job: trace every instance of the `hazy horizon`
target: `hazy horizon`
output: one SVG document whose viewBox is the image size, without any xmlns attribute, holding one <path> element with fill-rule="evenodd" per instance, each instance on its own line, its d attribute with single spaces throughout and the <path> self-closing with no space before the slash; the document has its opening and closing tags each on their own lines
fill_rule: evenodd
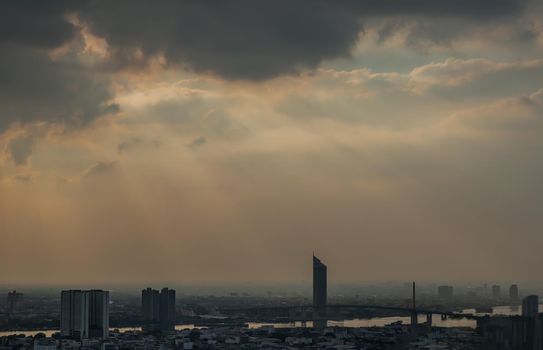
<svg viewBox="0 0 543 350">
<path fill-rule="evenodd" d="M 0 3 L 0 232 L 0 285 L 136 283 L 159 285 L 162 280 L 186 283 L 310 283 L 312 251 L 328 265 L 330 283 L 385 281 L 436 281 L 440 283 L 500 281 L 540 284 L 543 259 L 543 4 L 536 0 L 460 0 L 261 1 L 235 0 L 227 3 L 159 0 L 150 6 L 144 1 L 30 1 Z"/>
</svg>

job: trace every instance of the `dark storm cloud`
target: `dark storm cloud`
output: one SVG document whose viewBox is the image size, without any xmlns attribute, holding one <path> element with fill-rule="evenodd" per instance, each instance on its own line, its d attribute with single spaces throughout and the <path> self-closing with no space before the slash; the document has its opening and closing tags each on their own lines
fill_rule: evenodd
<svg viewBox="0 0 543 350">
<path fill-rule="evenodd" d="M 360 0 L 362 1 L 342 2 L 339 3 L 347 3 L 363 15 L 375 16 L 406 15 L 423 15 L 445 17 L 456 16 L 468 18 L 485 19 L 490 19 L 514 15 L 521 11 L 529 0 Z"/>
<path fill-rule="evenodd" d="M 113 97 L 108 89 L 107 81 L 97 78 L 90 72 L 77 65 L 52 61 L 45 52 L 28 48 L 6 49 L 0 57 L 0 132 L 6 129 L 13 122 L 26 123 L 40 121 L 63 123 L 72 126 L 86 125 L 101 115 L 116 111 L 118 107 L 107 102 Z"/>
<path fill-rule="evenodd" d="M 490 20 L 517 16 L 522 10 L 526 0 L 370 0 L 348 1 L 314 0 L 285 0 L 181 1 L 165 0 L 73 1 L 63 0 L 41 1 L 22 0 L 0 2 L 0 133 L 16 121 L 23 124 L 41 121 L 60 123 L 74 126 L 87 125 L 100 116 L 117 110 L 117 106 L 110 104 L 113 96 L 109 89 L 109 78 L 98 74 L 98 66 L 81 66 L 75 53 L 70 59 L 54 60 L 49 55 L 51 50 L 81 39 L 80 28 L 68 20 L 71 14 L 89 26 L 92 33 L 107 40 L 112 58 L 104 64 L 110 68 L 141 67 L 153 56 L 163 54 L 168 65 L 187 67 L 197 72 L 210 72 L 228 79 L 263 80 L 286 74 L 293 74 L 316 67 L 324 60 L 348 56 L 359 35 L 363 30 L 363 22 L 373 17 L 416 16 L 420 18 L 450 17 L 463 19 Z"/>
<path fill-rule="evenodd" d="M 68 15 L 76 12 L 85 3 L 81 1 L 3 1 L 0 6 L 0 134 L 14 122 L 22 124 L 40 121 L 62 123 L 72 126 L 86 125 L 99 116 L 116 110 L 116 106 L 108 103 L 112 96 L 108 88 L 108 80 L 97 77 L 91 69 L 81 66 L 74 58 L 57 62 L 49 57 L 49 50 L 60 47 L 74 39 L 76 35 L 76 28 L 68 19 Z"/>
<path fill-rule="evenodd" d="M 106 39 L 114 50 L 117 64 L 141 63 L 141 57 L 134 61 L 131 51 L 140 49 L 145 59 L 163 53 L 169 64 L 180 64 L 199 72 L 212 72 L 228 79 L 261 80 L 316 67 L 321 61 L 349 55 L 351 50 L 363 28 L 363 21 L 369 17 L 390 16 L 403 16 L 459 17 L 467 19 L 486 20 L 514 16 L 521 13 L 525 0 L 371 0 L 349 1 L 308 0 L 292 1 L 288 0 L 260 1 L 256 0 L 212 1 L 110 1 L 92 1 L 87 8 L 81 12 L 82 19 L 88 23 L 95 34 Z"/>
<path fill-rule="evenodd" d="M 17 0 L 9 1 L 3 1 L 0 5 L 0 44 L 4 44 L 25 45 L 44 48 L 55 48 L 70 40 L 75 35 L 75 27 L 67 20 L 66 15 L 76 10 L 85 3 L 81 1 L 59 1 L 57 0 L 45 1 Z"/>
<path fill-rule="evenodd" d="M 239 1 L 225 2 L 203 1 L 156 1 L 150 6 L 148 1 L 96 1 L 83 14 L 83 18 L 89 22 L 94 33 L 104 38 L 121 54 L 117 56 L 125 58 L 126 50 L 140 48 L 147 57 L 160 53 L 164 54 L 169 63 L 186 65 L 198 72 L 213 72 L 230 79 L 266 79 L 282 74 L 294 73 L 300 69 L 315 67 L 324 59 L 348 54 L 361 28 L 361 23 L 357 15 L 340 6 L 320 1 Z"/>
</svg>

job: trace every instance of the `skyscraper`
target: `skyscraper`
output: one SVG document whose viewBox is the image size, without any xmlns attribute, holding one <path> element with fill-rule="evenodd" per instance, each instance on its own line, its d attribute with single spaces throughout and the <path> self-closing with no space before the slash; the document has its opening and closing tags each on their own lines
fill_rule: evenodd
<svg viewBox="0 0 543 350">
<path fill-rule="evenodd" d="M 539 302 L 538 296 L 534 295 L 530 295 L 523 299 L 522 304 L 522 316 L 531 318 L 535 318 L 538 316 Z"/>
<path fill-rule="evenodd" d="M 160 294 L 158 290 L 149 288 L 142 290 L 142 313 L 143 327 L 144 331 L 148 331 L 159 330 L 160 318 L 159 314 L 160 306 Z"/>
<path fill-rule="evenodd" d="M 492 299 L 495 301 L 499 301 L 501 297 L 501 289 L 499 285 L 493 285 L 492 288 Z"/>
<path fill-rule="evenodd" d="M 87 292 L 89 296 L 89 338 L 107 338 L 109 335 L 109 292 L 101 290 L 91 290 Z"/>
<path fill-rule="evenodd" d="M 80 339 L 88 337 L 88 294 L 80 290 L 68 290 L 61 292 L 60 330 L 62 336 Z"/>
<path fill-rule="evenodd" d="M 8 292 L 8 293 L 6 300 L 7 313 L 11 314 L 17 311 L 20 307 L 23 301 L 24 295 L 23 293 L 20 293 L 15 290 Z"/>
<path fill-rule="evenodd" d="M 318 316 L 324 316 L 326 312 L 327 298 L 327 266 L 322 263 L 317 257 L 313 256 L 313 307 Z"/>
<path fill-rule="evenodd" d="M 176 298 L 175 294 L 175 290 L 166 288 L 162 288 L 160 295 L 160 307 L 159 311 L 160 321 L 160 327 L 162 331 L 173 331 L 175 326 L 175 302 Z"/>
<path fill-rule="evenodd" d="M 61 291 L 61 335 L 67 337 L 78 339 L 89 338 L 107 338 L 109 335 L 109 291 L 95 290 L 86 291 L 78 290 Z"/>
<path fill-rule="evenodd" d="M 148 288 L 142 291 L 142 307 L 143 329 L 146 331 L 170 331 L 174 330 L 175 322 L 175 290 L 166 288 L 164 288 L 160 291 Z"/>
<path fill-rule="evenodd" d="M 510 286 L 509 292 L 510 304 L 514 306 L 518 305 L 519 303 L 519 293 L 518 286 L 514 284 Z"/>
<path fill-rule="evenodd" d="M 542 342 L 542 332 L 541 321 L 538 316 L 539 314 L 539 300 L 538 296 L 534 295 L 530 295 L 522 300 L 522 315 L 525 319 L 526 323 L 526 330 L 527 340 L 526 344 L 525 349 L 534 350 L 540 350 Z"/>
</svg>

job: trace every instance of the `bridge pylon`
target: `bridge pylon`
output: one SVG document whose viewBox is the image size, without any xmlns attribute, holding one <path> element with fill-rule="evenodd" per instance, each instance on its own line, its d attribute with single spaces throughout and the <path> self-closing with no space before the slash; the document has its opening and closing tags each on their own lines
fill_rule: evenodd
<svg viewBox="0 0 543 350">
<path fill-rule="evenodd" d="M 411 321 L 411 327 L 416 327 L 418 324 L 418 314 L 416 308 L 416 285 L 414 281 L 412 284 L 412 302 Z"/>
</svg>

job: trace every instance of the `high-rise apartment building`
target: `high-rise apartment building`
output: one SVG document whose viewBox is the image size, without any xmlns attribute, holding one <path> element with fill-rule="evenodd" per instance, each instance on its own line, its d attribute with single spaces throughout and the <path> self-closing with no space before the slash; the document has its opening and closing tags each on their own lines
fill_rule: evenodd
<svg viewBox="0 0 543 350">
<path fill-rule="evenodd" d="M 68 290 L 61 292 L 61 335 L 67 337 L 78 339 L 91 338 L 107 338 L 109 335 L 109 292 L 100 290 Z"/>
<path fill-rule="evenodd" d="M 492 299 L 495 301 L 499 301 L 501 297 L 501 289 L 499 285 L 493 285 L 492 288 Z"/>
<path fill-rule="evenodd" d="M 144 328 L 153 328 L 152 324 L 153 325 L 158 325 L 160 322 L 159 312 L 160 308 L 160 294 L 158 290 L 148 288 L 143 290 L 142 291 L 142 317 Z"/>
<path fill-rule="evenodd" d="M 510 286 L 509 291 L 510 304 L 514 306 L 518 306 L 520 300 L 519 297 L 519 293 L 518 286 L 514 284 Z"/>
<path fill-rule="evenodd" d="M 109 292 L 100 290 L 89 290 L 89 338 L 107 338 L 109 335 Z"/>
<path fill-rule="evenodd" d="M 25 295 L 14 290 L 7 293 L 6 304 L 7 312 L 10 314 L 17 312 L 23 302 L 24 296 Z"/>
<path fill-rule="evenodd" d="M 176 302 L 175 290 L 166 288 L 164 288 L 160 291 L 149 288 L 142 290 L 142 311 L 143 327 L 145 331 L 173 331 L 175 326 L 175 300 Z"/>
<path fill-rule="evenodd" d="M 535 318 L 538 316 L 539 302 L 538 296 L 534 295 L 530 295 L 523 299 L 522 304 L 522 316 L 530 318 Z"/>
<path fill-rule="evenodd" d="M 175 305 L 176 299 L 175 290 L 166 288 L 162 288 L 160 295 L 160 307 L 159 311 L 160 321 L 160 327 L 162 331 L 173 331 L 175 326 Z"/>
</svg>

